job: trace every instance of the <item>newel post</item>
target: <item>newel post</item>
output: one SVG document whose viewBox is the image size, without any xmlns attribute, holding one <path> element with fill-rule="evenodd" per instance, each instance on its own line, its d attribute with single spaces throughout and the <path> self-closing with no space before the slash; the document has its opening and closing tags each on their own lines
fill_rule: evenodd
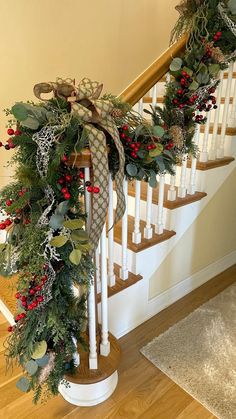
<svg viewBox="0 0 236 419">
<path fill-rule="evenodd" d="M 100 240 L 100 255 L 98 247 L 95 251 L 94 262 L 96 270 L 94 280 L 90 288 L 87 303 L 88 326 L 84 336 L 87 346 L 87 352 L 78 344 L 78 355 L 80 362 L 74 375 L 64 377 L 69 382 L 69 387 L 64 384 L 60 384 L 59 389 L 62 396 L 70 403 L 80 406 L 92 406 L 102 402 L 111 396 L 117 385 L 118 381 L 118 376 L 117 369 L 120 359 L 120 348 L 116 339 L 108 330 L 108 308 L 107 275 L 106 227 L 105 223 Z M 89 149 L 85 149 L 76 156 L 72 155 L 69 164 L 74 165 L 79 169 L 84 169 L 84 182 L 92 181 L 93 175 L 91 157 Z M 92 195 L 87 192 L 85 184 L 85 193 L 84 200 L 85 210 L 87 214 L 87 222 L 86 226 L 88 233 L 92 220 Z M 97 292 L 97 280 L 101 281 L 100 287 L 101 291 L 100 296 Z M 98 305 L 101 304 L 101 319 L 98 318 Z"/>
</svg>

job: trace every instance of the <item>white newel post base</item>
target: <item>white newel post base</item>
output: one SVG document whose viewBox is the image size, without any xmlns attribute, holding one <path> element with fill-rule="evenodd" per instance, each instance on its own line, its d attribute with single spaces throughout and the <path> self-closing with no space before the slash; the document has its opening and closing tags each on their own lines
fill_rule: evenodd
<svg viewBox="0 0 236 419">
<path fill-rule="evenodd" d="M 112 375 L 105 379 L 96 383 L 88 384 L 76 384 L 71 382 L 67 380 L 70 386 L 71 387 L 67 387 L 63 384 L 59 384 L 59 391 L 65 400 L 74 405 L 81 406 L 93 406 L 103 402 L 109 398 L 112 394 L 116 388 L 118 381 L 118 374 L 116 370 Z"/>
</svg>

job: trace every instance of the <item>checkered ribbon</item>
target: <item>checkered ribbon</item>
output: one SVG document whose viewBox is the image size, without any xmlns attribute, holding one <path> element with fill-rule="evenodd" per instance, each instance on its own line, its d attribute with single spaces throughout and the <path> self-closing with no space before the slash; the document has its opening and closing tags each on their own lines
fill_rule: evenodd
<svg viewBox="0 0 236 419">
<path fill-rule="evenodd" d="M 94 180 L 94 184 L 100 188 L 100 194 L 93 194 L 92 221 L 89 232 L 90 240 L 94 250 L 97 247 L 106 218 L 109 197 L 108 192 L 108 180 L 109 174 L 106 138 L 105 132 L 109 133 L 116 145 L 119 156 L 119 169 L 115 176 L 117 199 L 117 206 L 115 218 L 115 223 L 121 219 L 125 211 L 125 199 L 123 191 L 124 168 L 125 160 L 124 152 L 117 127 L 111 115 L 113 104 L 108 100 L 99 99 L 103 85 L 84 77 L 79 84 L 78 87 L 66 80 L 66 81 L 60 79 L 55 83 L 42 83 L 35 86 L 34 92 L 37 97 L 42 100 L 41 93 L 48 93 L 53 91 L 54 95 L 62 97 L 71 103 L 71 112 L 82 121 L 87 132 L 91 154 Z"/>
</svg>

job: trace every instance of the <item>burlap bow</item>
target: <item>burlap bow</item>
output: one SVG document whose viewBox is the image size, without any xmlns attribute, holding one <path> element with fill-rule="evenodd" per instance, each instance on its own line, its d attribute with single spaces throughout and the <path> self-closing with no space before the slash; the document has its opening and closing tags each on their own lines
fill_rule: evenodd
<svg viewBox="0 0 236 419">
<path fill-rule="evenodd" d="M 35 85 L 34 90 L 36 97 L 42 100 L 41 94 L 46 93 L 53 92 L 55 96 L 62 97 L 71 103 L 71 112 L 82 121 L 87 132 L 91 154 L 93 169 L 94 184 L 100 188 L 99 194 L 94 194 L 93 198 L 92 221 L 89 232 L 90 240 L 94 250 L 96 248 L 105 222 L 109 196 L 108 193 L 108 180 L 109 174 L 107 149 L 105 131 L 110 134 L 117 148 L 119 156 L 119 169 L 115 176 L 117 199 L 117 206 L 115 218 L 115 223 L 122 218 L 125 211 L 125 199 L 123 191 L 124 168 L 125 160 L 124 151 L 116 125 L 111 115 L 113 104 L 108 100 L 99 99 L 103 85 L 85 78 L 75 87 L 72 80 L 59 80 L 55 83 L 42 83 Z"/>
</svg>

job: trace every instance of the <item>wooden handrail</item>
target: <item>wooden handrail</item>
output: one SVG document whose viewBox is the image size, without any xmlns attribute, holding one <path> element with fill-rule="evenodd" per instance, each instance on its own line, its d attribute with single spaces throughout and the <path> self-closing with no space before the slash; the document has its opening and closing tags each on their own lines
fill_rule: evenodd
<svg viewBox="0 0 236 419">
<path fill-rule="evenodd" d="M 174 44 L 171 46 L 156 60 L 135 80 L 122 92 L 119 96 L 122 100 L 134 106 L 167 72 L 170 64 L 173 58 L 177 56 L 185 50 L 187 40 L 188 36 L 185 34 Z"/>
</svg>

